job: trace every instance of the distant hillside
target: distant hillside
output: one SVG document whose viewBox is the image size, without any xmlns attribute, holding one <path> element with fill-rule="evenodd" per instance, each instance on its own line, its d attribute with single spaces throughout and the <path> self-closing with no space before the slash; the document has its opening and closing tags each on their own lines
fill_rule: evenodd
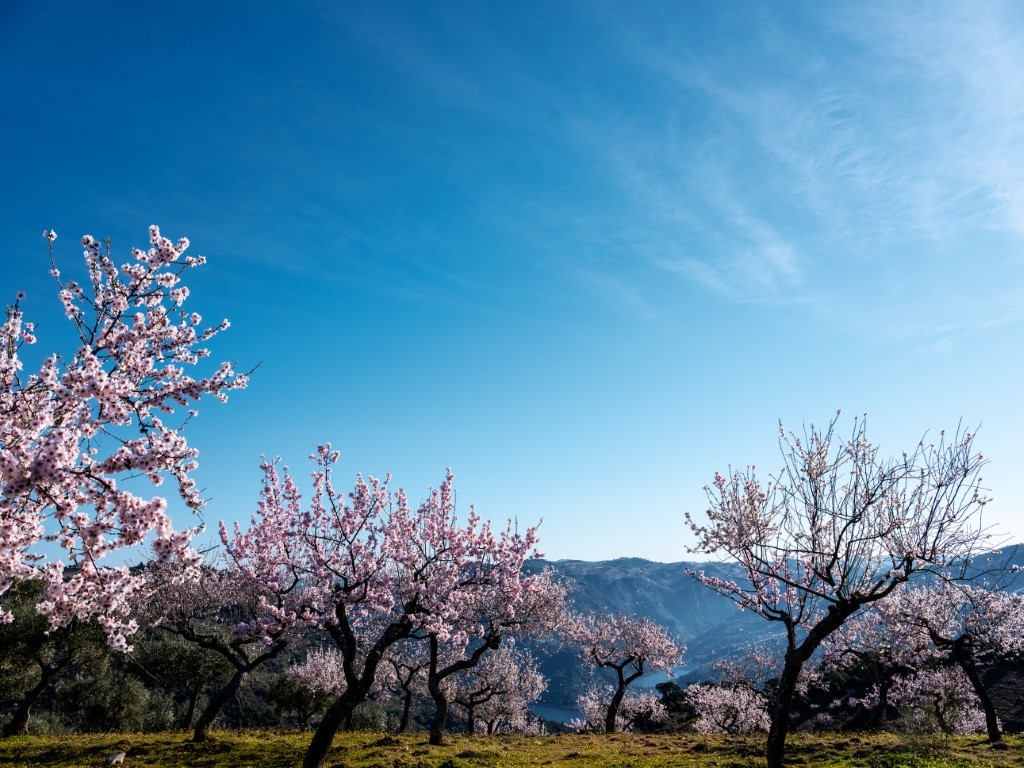
<svg viewBox="0 0 1024 768">
<path fill-rule="evenodd" d="M 663 625 L 688 647 L 685 655 L 686 667 L 677 671 L 682 679 L 707 679 L 710 673 L 709 664 L 717 656 L 727 656 L 755 641 L 774 637 L 781 638 L 779 624 L 766 621 L 748 611 L 740 611 L 734 603 L 703 586 L 685 571 L 689 568 L 723 578 L 743 580 L 743 572 L 733 564 L 691 562 L 659 563 L 637 558 L 621 558 L 616 560 L 593 562 L 574 560 L 549 561 L 539 560 L 528 563 L 527 568 L 532 573 L 548 567 L 571 582 L 571 598 L 578 611 L 599 613 L 604 610 L 647 616 Z M 541 667 L 552 683 L 543 703 L 559 706 L 571 705 L 579 689 L 587 684 L 589 677 L 579 666 L 570 652 L 564 650 L 542 659 Z M 977 558 L 974 566 L 978 572 L 1015 564 L 1024 567 L 1024 545 L 1012 545 L 998 553 Z M 1024 589 L 1024 572 L 1002 576 L 1002 586 L 1015 591 Z"/>
<path fill-rule="evenodd" d="M 729 645 L 740 644 L 752 634 L 762 635 L 767 623 L 748 612 L 741 612 L 734 603 L 716 594 L 686 573 L 686 569 L 705 570 L 708 574 L 724 578 L 742 578 L 742 572 L 733 565 L 717 563 L 658 563 L 638 558 L 622 558 L 610 561 L 592 562 L 573 560 L 531 562 L 530 570 L 550 568 L 571 582 L 570 598 L 578 611 L 598 613 L 608 611 L 646 616 L 668 628 L 678 639 L 690 646 L 686 657 L 688 666 L 704 663 L 717 644 L 724 642 Z"/>
<path fill-rule="evenodd" d="M 713 563 L 657 563 L 638 558 L 623 558 L 610 561 L 594 562 L 567 560 L 551 562 L 540 560 L 527 564 L 531 572 L 549 567 L 571 583 L 570 598 L 579 612 L 611 611 L 646 616 L 668 628 L 673 635 L 689 647 L 685 656 L 686 666 L 677 672 L 684 677 L 706 678 L 709 664 L 716 653 L 727 654 L 777 628 L 748 612 L 741 612 L 734 603 L 712 592 L 685 572 L 690 567 L 724 578 L 738 578 L 741 574 L 735 566 Z M 578 692 L 590 682 L 590 676 L 578 663 L 571 651 L 563 650 L 541 658 L 541 669 L 551 682 L 542 703 L 557 706 L 572 706 Z M 665 679 L 659 675 L 654 681 Z"/>
</svg>

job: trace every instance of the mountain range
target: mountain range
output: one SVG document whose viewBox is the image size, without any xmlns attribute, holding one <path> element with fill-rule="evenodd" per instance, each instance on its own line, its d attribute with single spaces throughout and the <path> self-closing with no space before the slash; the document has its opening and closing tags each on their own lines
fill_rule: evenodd
<svg viewBox="0 0 1024 768">
<path fill-rule="evenodd" d="M 676 671 L 681 683 L 712 678 L 710 664 L 717 657 L 728 656 L 755 642 L 782 638 L 780 624 L 766 621 L 750 611 L 741 611 L 734 603 L 701 584 L 688 570 L 728 579 L 743 580 L 743 571 L 734 563 L 708 562 L 658 563 L 639 558 L 620 558 L 614 560 L 593 562 L 576 560 L 537 560 L 527 563 L 527 571 L 534 572 L 548 568 L 567 581 L 574 610 L 586 613 L 616 612 L 648 617 L 666 627 L 675 638 L 687 646 L 685 657 L 686 666 Z M 551 682 L 542 704 L 558 707 L 573 707 L 576 695 L 588 683 L 589 673 L 581 667 L 570 649 L 560 648 L 541 656 L 540 666 Z M 979 575 L 997 566 L 1003 574 L 999 583 L 1004 588 L 1014 591 L 1024 590 L 1024 572 L 1007 572 L 1014 564 L 1024 568 L 1024 545 L 1014 545 L 974 560 L 973 571 Z M 654 675 L 637 682 L 650 686 L 666 678 L 662 675 Z"/>
</svg>

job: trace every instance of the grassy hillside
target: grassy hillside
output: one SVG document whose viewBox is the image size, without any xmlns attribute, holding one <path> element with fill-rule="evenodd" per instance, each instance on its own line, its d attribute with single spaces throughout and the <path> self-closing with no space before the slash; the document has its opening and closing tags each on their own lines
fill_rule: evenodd
<svg viewBox="0 0 1024 768">
<path fill-rule="evenodd" d="M 546 766 L 561 768 L 741 768 L 762 765 L 763 737 L 657 736 L 635 734 L 477 737 L 455 737 L 444 747 L 428 747 L 425 735 L 388 736 L 366 733 L 339 734 L 327 764 L 336 768 L 512 768 Z M 124 767 L 171 768 L 241 768 L 245 767 L 284 768 L 298 765 L 311 734 L 268 732 L 219 732 L 211 742 L 193 745 L 182 734 L 21 737 L 0 741 L 0 767 L 57 766 L 75 768 L 102 766 L 107 755 L 127 750 Z M 1024 737 L 1009 737 L 1007 750 L 991 750 L 981 737 L 911 739 L 894 735 L 817 735 L 791 736 L 788 765 L 828 768 L 966 768 L 973 766 L 1008 768 L 1024 764 Z"/>
</svg>

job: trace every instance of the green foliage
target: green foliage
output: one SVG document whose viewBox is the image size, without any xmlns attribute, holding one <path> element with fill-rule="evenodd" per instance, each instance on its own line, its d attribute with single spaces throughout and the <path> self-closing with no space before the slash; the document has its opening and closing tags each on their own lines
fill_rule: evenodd
<svg viewBox="0 0 1024 768">
<path fill-rule="evenodd" d="M 33 736 L 65 736 L 72 733 L 73 730 L 67 720 L 58 713 L 53 711 L 45 710 L 34 715 L 29 722 L 29 733 Z"/>
<path fill-rule="evenodd" d="M 88 664 L 103 656 L 106 652 L 105 637 L 97 625 L 78 621 L 51 631 L 47 619 L 36 612 L 35 606 L 43 586 L 42 582 L 32 581 L 17 582 L 0 599 L 3 608 L 12 612 L 14 621 L 0 625 L 0 673 L 6 686 L 20 682 L 22 691 L 34 685 L 43 666 L 53 667 L 64 664 Z"/>
<path fill-rule="evenodd" d="M 175 724 L 175 711 L 172 699 L 160 692 L 147 689 L 139 679 L 129 674 L 117 663 L 119 659 L 107 657 L 103 664 L 58 685 L 58 701 L 68 702 L 66 710 L 79 731 L 134 731 L 141 732 L 172 729 Z"/>
<path fill-rule="evenodd" d="M 388 730 L 388 716 L 386 711 L 378 702 L 366 701 L 356 706 L 352 714 L 352 730 L 378 732 L 384 732 Z"/>
<path fill-rule="evenodd" d="M 4 734 L 32 728 L 31 714 L 39 702 L 52 695 L 54 685 L 69 676 L 97 666 L 110 654 L 103 632 L 96 624 L 74 620 L 68 626 L 50 630 L 48 620 L 36 611 L 35 606 L 44 585 L 37 581 L 17 581 L 0 599 L 3 608 L 12 612 L 13 620 L 0 626 L 0 712 L 7 711 L 10 715 L 4 719 Z"/>
<path fill-rule="evenodd" d="M 267 690 L 267 700 L 275 706 L 283 719 L 290 719 L 294 724 L 304 728 L 308 727 L 313 719 L 322 714 L 332 701 L 332 697 L 321 691 L 310 691 L 303 682 L 285 674 L 279 674 L 270 683 Z"/>
<path fill-rule="evenodd" d="M 234 671 L 222 655 L 205 649 L 174 634 L 150 630 L 135 641 L 135 650 L 127 661 L 129 669 L 142 679 L 159 688 L 172 697 L 177 714 L 176 726 L 187 729 L 207 701 L 204 691 L 221 686 Z"/>
</svg>

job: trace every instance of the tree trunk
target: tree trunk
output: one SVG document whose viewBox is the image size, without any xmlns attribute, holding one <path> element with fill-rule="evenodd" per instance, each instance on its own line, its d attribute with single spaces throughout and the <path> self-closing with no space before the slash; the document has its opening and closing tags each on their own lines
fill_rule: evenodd
<svg viewBox="0 0 1024 768">
<path fill-rule="evenodd" d="M 430 729 L 429 744 L 440 747 L 444 742 L 445 728 L 449 704 L 445 695 L 440 686 L 440 682 L 435 676 L 431 675 L 431 679 L 427 685 L 435 705 L 435 712 Z"/>
<path fill-rule="evenodd" d="M 27 735 L 31 711 L 34 704 L 50 684 L 56 671 L 44 667 L 41 671 L 40 681 L 31 689 L 25 695 L 18 704 L 15 710 L 11 721 L 6 724 L 3 730 L 2 737 L 8 737 L 18 735 Z"/>
<path fill-rule="evenodd" d="M 472 736 L 475 735 L 475 705 L 471 703 L 467 706 L 468 718 L 467 729 L 468 735 Z"/>
<path fill-rule="evenodd" d="M 623 681 L 621 671 L 619 673 L 619 683 L 608 707 L 605 720 L 605 732 L 610 734 L 615 733 L 617 729 L 616 724 L 617 715 L 623 698 L 625 693 L 626 687 Z"/>
<path fill-rule="evenodd" d="M 192 727 L 194 717 L 202 687 L 201 683 L 194 684 L 189 696 L 189 700 L 187 710 L 183 719 L 183 728 L 187 730 Z"/>
<path fill-rule="evenodd" d="M 438 641 L 436 635 L 430 635 L 428 640 L 430 651 L 428 671 L 428 690 L 435 704 L 436 711 L 431 725 L 429 743 L 435 746 L 443 745 L 449 703 L 441 685 L 444 679 L 455 673 L 475 667 L 486 652 L 498 648 L 501 641 L 501 635 L 488 637 L 482 645 L 475 649 L 469 658 L 463 658 L 438 671 Z"/>
<path fill-rule="evenodd" d="M 802 667 L 824 640 L 843 625 L 845 621 L 864 604 L 857 600 L 830 606 L 827 612 L 808 632 L 801 643 L 796 643 L 796 623 L 787 623 L 788 649 L 786 653 L 783 671 L 774 695 L 771 711 L 771 723 L 766 746 L 766 756 L 768 768 L 782 768 L 786 737 L 788 733 L 792 704 Z"/>
<path fill-rule="evenodd" d="M 407 690 L 405 694 L 402 713 L 398 728 L 398 733 L 405 733 L 407 730 L 413 694 L 412 690 Z"/>
<path fill-rule="evenodd" d="M 954 657 L 970 681 L 985 713 L 987 735 L 990 743 L 996 743 L 1001 742 L 1002 738 L 998 723 L 997 713 L 991 698 L 986 690 L 976 665 L 965 650 L 960 649 Z"/>
<path fill-rule="evenodd" d="M 205 741 L 209 736 L 209 732 L 214 722 L 226 704 L 235 696 L 241 685 L 246 673 L 245 668 L 239 668 L 231 678 L 211 699 L 196 724 L 192 741 L 197 742 Z"/>
<path fill-rule="evenodd" d="M 364 658 L 362 674 L 357 676 L 354 670 L 357 653 L 357 643 L 356 636 L 349 623 L 345 604 L 340 604 L 335 608 L 337 623 L 328 625 L 328 630 L 343 655 L 347 688 L 328 709 L 316 731 L 303 759 L 302 768 L 323 768 L 335 734 L 342 723 L 349 721 L 356 706 L 364 700 L 375 679 L 377 669 L 386 651 L 396 642 L 409 636 L 412 624 L 406 619 L 392 623 L 387 627 Z"/>
<path fill-rule="evenodd" d="M 349 719 L 353 710 L 359 702 L 357 696 L 349 696 L 347 692 L 339 697 L 328 709 L 315 732 L 302 764 L 302 768 L 322 768 L 325 762 L 335 734 L 341 725 Z"/>
<path fill-rule="evenodd" d="M 431 745 L 438 746 L 442 745 L 444 740 L 445 725 L 448 709 L 448 700 L 441 686 L 441 678 L 437 668 L 438 660 L 438 642 L 435 635 L 429 635 L 428 691 L 435 705 L 435 711 L 430 730 L 429 741 Z"/>
<path fill-rule="evenodd" d="M 628 685 L 643 675 L 643 662 L 629 676 L 625 675 L 623 666 L 603 665 L 616 671 L 617 680 L 617 688 L 608 707 L 605 720 L 605 733 L 616 733 L 616 722 L 617 716 Z"/>
<path fill-rule="evenodd" d="M 887 673 L 884 673 L 879 683 L 879 698 L 877 707 L 871 721 L 870 725 L 877 728 L 882 726 L 886 722 L 889 705 L 888 695 L 893 683 L 893 676 Z"/>
<path fill-rule="evenodd" d="M 766 754 L 768 768 L 783 768 L 783 760 L 786 737 L 788 733 L 791 709 L 798 679 L 803 665 L 803 661 L 798 651 L 793 649 L 786 654 L 784 669 L 774 694 L 771 715 L 771 723 L 767 741 Z"/>
<path fill-rule="evenodd" d="M 954 730 L 951 724 L 947 722 L 943 705 L 943 698 L 941 693 L 935 693 L 933 697 L 933 704 L 935 712 L 936 720 L 940 730 L 944 735 L 948 736 L 953 734 Z"/>
</svg>

